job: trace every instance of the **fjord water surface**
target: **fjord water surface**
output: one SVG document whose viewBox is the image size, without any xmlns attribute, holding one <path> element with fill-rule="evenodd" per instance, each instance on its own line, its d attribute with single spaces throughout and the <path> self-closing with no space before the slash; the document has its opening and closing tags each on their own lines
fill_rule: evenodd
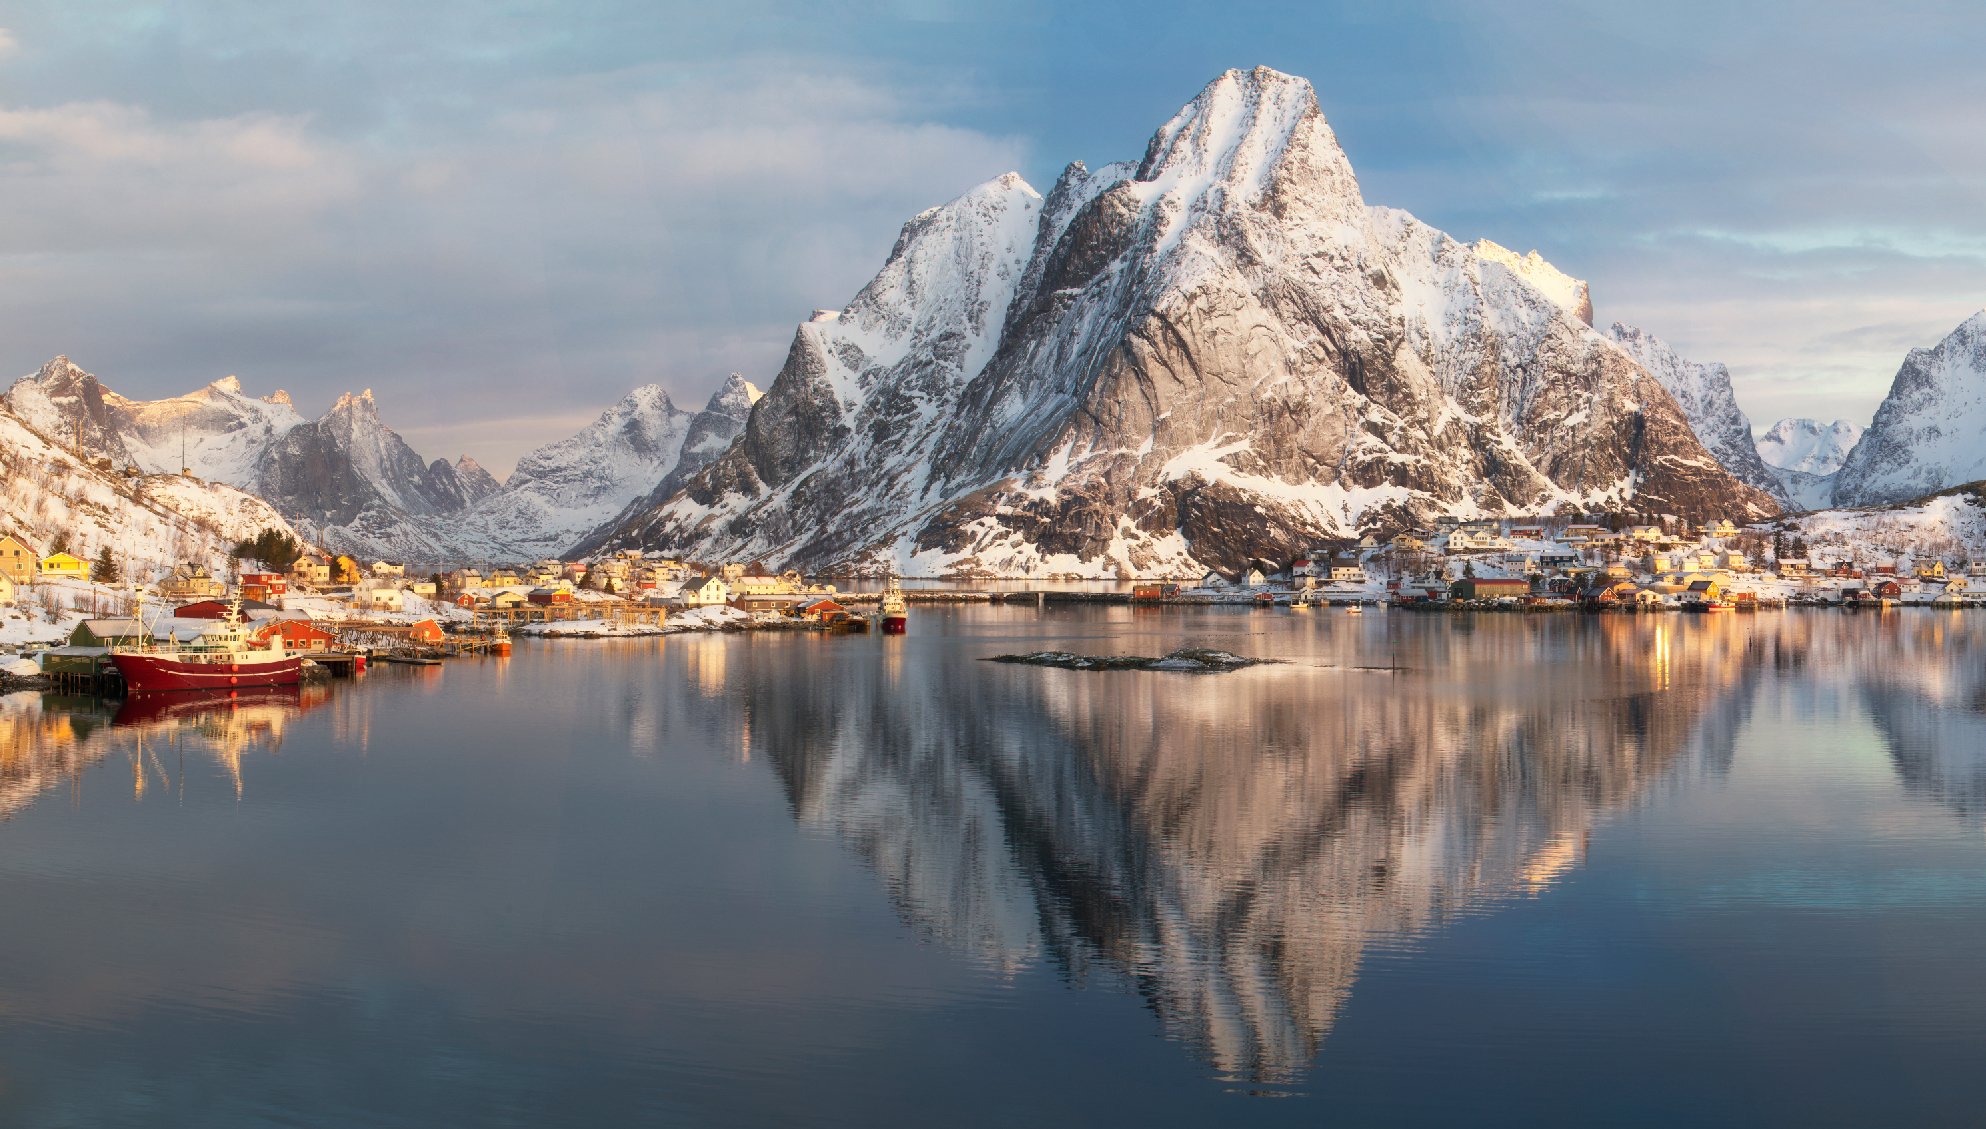
<svg viewBox="0 0 1986 1129">
<path fill-rule="evenodd" d="M 907 638 L 764 634 L 519 645 L 514 658 L 395 670 L 300 693 L 117 711 L 26 694 L 0 699 L 0 1121 L 16 1125 L 1612 1125 L 1971 1125 L 1986 1094 L 1986 963 L 1986 617 L 1928 612 L 1619 617 L 965 607 L 917 611 Z M 1098 673 L 987 664 L 983 656 L 1028 649 L 1153 655 L 1190 643 L 1288 661 L 1231 674 Z"/>
</svg>

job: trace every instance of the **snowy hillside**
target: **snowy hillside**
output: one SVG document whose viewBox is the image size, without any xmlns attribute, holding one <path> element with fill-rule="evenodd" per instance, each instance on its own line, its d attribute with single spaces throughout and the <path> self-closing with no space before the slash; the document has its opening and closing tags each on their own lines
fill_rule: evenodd
<svg viewBox="0 0 1986 1129">
<path fill-rule="evenodd" d="M 809 567 L 890 567 L 913 573 L 1170 575 L 1291 549 L 1324 535 L 1426 521 L 1439 514 L 1516 514 L 1601 507 L 1751 519 L 1777 510 L 1775 499 L 1734 479 L 1699 442 L 1673 396 L 1591 325 L 1586 289 L 1535 256 L 1461 243 L 1399 211 L 1368 206 L 1307 82 L 1266 69 L 1224 74 L 1155 133 L 1142 160 L 1095 169 L 1072 163 L 1045 199 L 1011 173 L 908 222 L 882 270 L 843 311 L 822 313 L 798 329 L 786 361 L 734 447 L 674 496 L 625 521 L 604 542 Z"/>
<path fill-rule="evenodd" d="M 231 546 L 267 528 L 296 533 L 280 514 L 260 499 L 226 485 L 161 475 L 127 478 L 120 470 L 104 471 L 88 465 L 65 447 L 26 425 L 9 410 L 0 407 L 0 529 L 19 535 L 44 554 L 58 538 L 66 535 L 71 554 L 90 560 L 105 546 L 128 575 L 149 580 L 183 561 L 198 561 L 218 574 L 225 571 Z"/>
<path fill-rule="evenodd" d="M 1967 319 L 1932 349 L 1913 349 L 1906 357 L 1876 415 L 1835 476 L 1833 501 L 1838 505 L 1865 506 L 1905 500 L 1986 477 L 1986 309 Z"/>
<path fill-rule="evenodd" d="M 1865 559 L 1873 551 L 1892 558 L 1918 556 L 1953 562 L 1986 559 L 1986 492 L 1976 486 L 1956 489 L 1906 503 L 1871 509 L 1832 509 L 1794 516 L 1780 523 L 1809 542 L 1811 554 L 1818 559 Z"/>
</svg>

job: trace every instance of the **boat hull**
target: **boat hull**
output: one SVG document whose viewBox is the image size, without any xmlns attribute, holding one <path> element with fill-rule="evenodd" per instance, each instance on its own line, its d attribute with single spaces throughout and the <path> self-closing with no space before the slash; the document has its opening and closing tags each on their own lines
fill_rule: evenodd
<svg viewBox="0 0 1986 1129">
<path fill-rule="evenodd" d="M 235 662 L 191 663 L 153 655 L 112 653 L 111 658 L 130 691 L 138 693 L 196 690 L 223 690 L 243 687 L 296 685 L 301 677 L 302 656 L 287 656 L 276 660 L 243 663 Z"/>
<path fill-rule="evenodd" d="M 898 635 L 906 634 L 907 629 L 907 615 L 886 615 L 882 617 L 881 625 L 883 634 Z"/>
</svg>

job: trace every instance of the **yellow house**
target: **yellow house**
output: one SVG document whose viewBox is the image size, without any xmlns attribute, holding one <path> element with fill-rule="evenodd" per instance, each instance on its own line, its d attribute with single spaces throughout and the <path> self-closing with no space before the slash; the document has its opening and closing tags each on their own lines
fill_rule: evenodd
<svg viewBox="0 0 1986 1129">
<path fill-rule="evenodd" d="M 56 553 L 42 559 L 39 563 L 39 574 L 44 577 L 63 577 L 81 579 L 87 579 L 90 572 L 90 563 L 67 553 Z"/>
<path fill-rule="evenodd" d="M 1920 562 L 1916 565 L 1915 572 L 1916 576 L 1921 579 L 1947 579 L 1947 570 L 1942 560 L 1933 560 L 1926 562 Z"/>
<path fill-rule="evenodd" d="M 330 564 L 326 559 L 306 553 L 297 559 L 292 566 L 291 577 L 300 584 L 319 585 L 328 584 L 331 576 Z"/>
<path fill-rule="evenodd" d="M 36 574 L 40 554 L 20 539 L 10 534 L 0 537 L 0 575 L 4 575 L 15 585 L 31 584 Z"/>
</svg>

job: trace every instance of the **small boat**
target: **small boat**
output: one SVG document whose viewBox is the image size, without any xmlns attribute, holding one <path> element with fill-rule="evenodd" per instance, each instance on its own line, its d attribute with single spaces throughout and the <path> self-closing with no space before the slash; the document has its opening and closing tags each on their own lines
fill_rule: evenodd
<svg viewBox="0 0 1986 1129">
<path fill-rule="evenodd" d="M 1346 606 L 1345 610 L 1347 614 L 1363 614 L 1364 609 L 1362 605 L 1357 603 Z"/>
<path fill-rule="evenodd" d="M 880 603 L 879 616 L 883 634 L 901 635 L 907 632 L 907 603 L 900 588 L 896 577 L 891 576 Z"/>
<path fill-rule="evenodd" d="M 509 657 L 512 652 L 512 642 L 507 630 L 500 627 L 490 641 L 490 652 L 497 657 Z"/>
<path fill-rule="evenodd" d="M 1310 611 L 1314 605 L 1314 598 L 1311 590 L 1302 591 L 1292 600 L 1290 607 L 1292 611 Z"/>
<path fill-rule="evenodd" d="M 302 656 L 288 652 L 282 634 L 273 632 L 265 639 L 257 640 L 241 613 L 239 597 L 230 601 L 225 616 L 185 643 L 150 640 L 111 648 L 110 658 L 132 693 L 296 685 L 302 678 Z"/>
</svg>

